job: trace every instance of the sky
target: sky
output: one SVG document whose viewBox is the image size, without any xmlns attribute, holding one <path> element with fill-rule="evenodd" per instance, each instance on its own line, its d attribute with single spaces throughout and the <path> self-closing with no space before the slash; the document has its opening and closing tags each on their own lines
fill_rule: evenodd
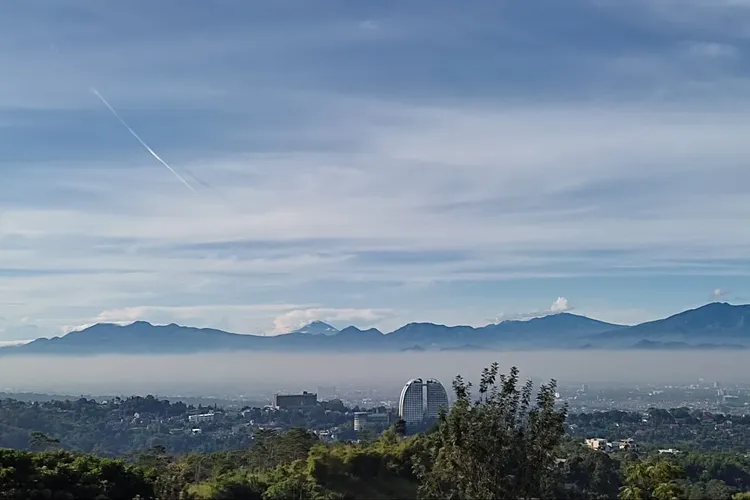
<svg viewBox="0 0 750 500">
<path fill-rule="evenodd" d="M 0 16 L 0 317 L 0 342 L 56 335 L 97 322 L 145 321 L 215 327 L 241 333 L 284 333 L 313 320 L 391 330 L 412 321 L 475 325 L 538 314 L 569 311 L 613 322 L 632 323 L 658 318 L 715 300 L 750 302 L 750 142 L 750 0 L 590 0 L 458 3 L 453 1 L 181 1 L 9 0 Z"/>
</svg>

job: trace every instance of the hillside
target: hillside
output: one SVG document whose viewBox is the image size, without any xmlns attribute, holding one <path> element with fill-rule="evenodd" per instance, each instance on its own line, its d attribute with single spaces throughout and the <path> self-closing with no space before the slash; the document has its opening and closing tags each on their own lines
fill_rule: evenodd
<svg viewBox="0 0 750 500">
<path fill-rule="evenodd" d="M 643 323 L 633 326 L 590 336 L 590 342 L 596 346 L 604 346 L 623 347 L 644 340 L 663 342 L 679 342 L 691 345 L 708 344 L 724 344 L 745 345 L 750 343 L 750 305 L 733 305 L 726 303 L 711 303 L 700 307 L 684 311 L 663 319 Z"/>
</svg>

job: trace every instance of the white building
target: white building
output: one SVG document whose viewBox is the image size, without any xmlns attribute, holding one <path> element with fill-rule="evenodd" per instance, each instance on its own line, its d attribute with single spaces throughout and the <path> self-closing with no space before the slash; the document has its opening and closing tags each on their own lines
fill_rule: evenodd
<svg viewBox="0 0 750 500">
<path fill-rule="evenodd" d="M 215 414 L 213 413 L 208 413 L 204 414 L 189 415 L 188 418 L 189 422 L 193 423 L 197 423 L 210 422 L 214 420 Z"/>
<path fill-rule="evenodd" d="M 448 396 L 443 385 L 438 381 L 434 379 L 428 379 L 425 384 L 421 378 L 416 378 L 407 382 L 402 390 L 399 402 L 399 416 L 408 424 L 413 424 L 421 422 L 427 419 L 429 420 L 437 418 L 443 409 L 447 411 L 449 406 Z"/>
<path fill-rule="evenodd" d="M 424 414 L 424 404 L 423 389 L 424 385 L 422 379 L 416 378 L 407 382 L 403 388 L 399 400 L 399 416 L 408 424 L 414 424 L 419 423 L 423 420 Z"/>
<path fill-rule="evenodd" d="M 586 445 L 593 450 L 602 451 L 606 451 L 608 447 L 608 443 L 606 439 L 600 438 L 590 438 L 585 440 Z"/>
<path fill-rule="evenodd" d="M 667 449 L 659 449 L 658 452 L 660 454 L 669 454 L 676 455 L 680 453 L 681 453 L 681 451 L 677 449 L 671 448 Z"/>
</svg>

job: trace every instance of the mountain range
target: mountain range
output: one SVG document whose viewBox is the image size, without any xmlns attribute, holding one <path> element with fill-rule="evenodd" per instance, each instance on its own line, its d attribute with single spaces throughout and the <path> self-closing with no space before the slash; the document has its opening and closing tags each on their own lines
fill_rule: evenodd
<svg viewBox="0 0 750 500">
<path fill-rule="evenodd" d="M 570 313 L 562 313 L 521 321 L 506 321 L 481 327 L 440 325 L 431 323 L 410 323 L 386 335 L 375 328 L 364 330 L 351 326 L 340 330 L 324 322 L 316 321 L 286 335 L 270 336 L 239 334 L 213 329 L 196 328 L 172 324 L 159 326 L 140 321 L 125 326 L 103 323 L 59 337 L 41 338 L 25 344 L 0 348 L 0 355 L 25 354 L 53 354 L 84 355 L 113 353 L 124 354 L 154 354 L 187 353 L 235 350 L 306 352 L 317 351 L 419 351 L 571 349 L 657 349 L 664 350 L 687 349 L 742 349 L 750 347 L 750 305 L 733 305 L 726 303 L 712 303 L 701 307 L 685 311 L 666 318 L 630 326 L 613 324 Z"/>
</svg>

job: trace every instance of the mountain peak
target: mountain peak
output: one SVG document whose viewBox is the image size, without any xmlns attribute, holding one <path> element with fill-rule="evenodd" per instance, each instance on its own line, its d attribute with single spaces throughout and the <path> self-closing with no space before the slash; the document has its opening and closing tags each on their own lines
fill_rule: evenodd
<svg viewBox="0 0 750 500">
<path fill-rule="evenodd" d="M 339 332 L 340 335 L 351 335 L 362 336 L 369 335 L 378 337 L 384 335 L 378 329 L 374 328 L 370 328 L 366 330 L 363 330 L 357 327 L 353 326 L 348 326 Z"/>
<path fill-rule="evenodd" d="M 338 334 L 339 330 L 332 326 L 324 322 L 316 320 L 290 333 L 295 333 L 311 335 L 321 335 L 330 336 Z"/>
</svg>

